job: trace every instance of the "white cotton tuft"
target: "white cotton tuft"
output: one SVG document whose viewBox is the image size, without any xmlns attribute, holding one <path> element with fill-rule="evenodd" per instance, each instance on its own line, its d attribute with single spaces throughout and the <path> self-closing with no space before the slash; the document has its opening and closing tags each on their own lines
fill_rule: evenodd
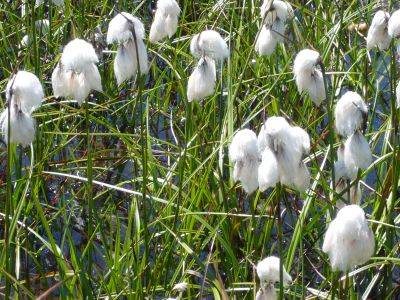
<svg viewBox="0 0 400 300">
<path fill-rule="evenodd" d="M 277 155 L 280 167 L 280 182 L 294 188 L 302 192 L 308 188 L 310 183 L 310 174 L 306 166 L 303 162 L 302 159 L 304 155 L 309 153 L 310 149 L 310 139 L 306 131 L 299 127 L 291 127 L 285 137 L 285 145 Z"/>
<path fill-rule="evenodd" d="M 136 75 L 137 67 L 137 60 L 133 59 L 136 53 L 132 46 L 126 46 L 122 45 L 118 47 L 117 54 L 114 61 L 114 72 L 118 85 L 121 85 L 124 81 L 129 79 Z M 134 46 L 134 42 L 129 44 Z"/>
<path fill-rule="evenodd" d="M 297 55 L 294 62 L 293 70 L 296 83 L 299 93 L 306 92 L 314 103 L 319 106 L 326 97 L 324 82 L 322 73 L 317 67 L 321 59 L 319 53 L 316 51 L 308 49 L 302 49 Z"/>
<path fill-rule="evenodd" d="M 19 109 L 16 105 L 12 104 L 12 107 L 10 113 L 10 144 L 20 144 L 23 146 L 27 146 L 33 142 L 35 135 L 35 122 L 31 115 Z M 1 113 L 0 118 L 0 126 L 4 141 L 7 143 L 8 141 L 8 108 Z"/>
<path fill-rule="evenodd" d="M 277 45 L 280 40 L 276 33 L 275 33 L 270 29 L 265 26 L 263 26 L 257 39 L 255 47 L 256 51 L 259 55 L 270 55 L 274 52 Z"/>
<path fill-rule="evenodd" d="M 351 135 L 357 130 L 361 129 L 365 118 L 368 113 L 368 108 L 360 95 L 354 92 L 348 91 L 340 98 L 336 105 L 335 110 L 335 124 L 337 132 L 342 136 L 346 137 Z"/>
<path fill-rule="evenodd" d="M 56 5 L 57 6 L 63 6 L 64 4 L 64 0 L 52 0 L 52 3 Z M 36 0 L 35 5 L 36 7 L 39 6 L 44 3 L 44 0 Z"/>
<path fill-rule="evenodd" d="M 256 294 L 255 300 L 277 300 L 277 294 L 273 285 L 268 285 L 270 286 L 262 287 L 260 288 Z"/>
<path fill-rule="evenodd" d="M 270 1 L 268 0 L 264 0 L 264 1 L 261 7 L 261 11 L 260 13 L 263 20 L 264 20 L 265 24 L 272 24 L 277 22 L 277 21 L 281 22 L 285 22 L 293 13 L 293 10 L 290 4 L 286 2 L 279 0 L 274 0 L 269 11 L 267 11 L 267 7 Z"/>
<path fill-rule="evenodd" d="M 279 164 L 280 178 L 281 183 L 290 187 L 298 190 L 302 192 L 307 189 L 310 181 L 310 176 L 307 169 L 301 159 L 301 156 L 299 156 L 297 151 L 290 148 L 288 145 L 286 148 L 277 154 Z M 305 178 L 301 178 L 301 176 L 306 176 Z"/>
<path fill-rule="evenodd" d="M 205 55 L 212 58 L 217 61 L 225 59 L 229 56 L 229 51 L 228 46 L 224 39 L 223 39 L 219 33 L 213 30 L 206 30 L 198 34 L 194 35 L 191 41 L 190 48 L 192 55 L 199 58 Z"/>
<path fill-rule="evenodd" d="M 186 282 L 182 282 L 175 284 L 172 290 L 175 291 L 181 292 L 185 292 L 186 291 L 188 287 L 188 283 Z"/>
<path fill-rule="evenodd" d="M 157 3 L 157 11 L 161 12 L 166 15 L 177 16 L 180 14 L 181 10 L 178 3 L 174 0 L 158 0 Z"/>
<path fill-rule="evenodd" d="M 101 76 L 99 71 L 96 65 L 94 64 L 89 64 L 87 68 L 86 72 L 83 73 L 85 77 L 85 79 L 88 83 L 89 87 L 94 90 L 97 91 L 101 92 L 102 91 Z"/>
<path fill-rule="evenodd" d="M 352 180 L 356 179 L 358 169 L 354 164 L 350 165 L 346 165 L 345 160 L 345 156 L 344 151 L 345 147 L 344 146 L 340 146 L 337 151 L 337 160 L 334 164 L 335 172 L 335 176 L 337 180 L 341 179 L 341 178 L 345 180 Z"/>
<path fill-rule="evenodd" d="M 115 16 L 109 23 L 107 35 L 107 44 L 118 43 L 117 55 L 114 61 L 114 73 L 117 80 L 117 84 L 121 85 L 124 81 L 134 77 L 139 70 L 142 75 L 147 74 L 149 70 L 148 56 L 146 46 L 144 42 L 145 34 L 144 24 L 137 18 L 126 12 L 122 12 Z M 133 32 L 136 34 L 134 38 Z"/>
<path fill-rule="evenodd" d="M 229 147 L 229 158 L 231 162 L 235 162 L 241 160 L 249 158 L 258 158 L 257 138 L 256 134 L 252 130 L 248 129 L 242 129 L 235 134 Z"/>
<path fill-rule="evenodd" d="M 98 62 L 98 58 L 92 45 L 84 40 L 78 39 L 74 39 L 65 46 L 60 60 L 52 74 L 52 84 L 54 96 L 59 97 L 73 97 L 80 106 L 89 94 L 91 90 L 102 92 L 101 78 L 96 63 Z"/>
<path fill-rule="evenodd" d="M 200 59 L 196 67 L 193 71 L 188 80 L 187 93 L 188 101 L 199 101 L 205 98 L 214 94 L 214 92 L 216 81 L 216 68 L 215 63 L 213 59 L 205 56 Z"/>
<path fill-rule="evenodd" d="M 229 158 L 231 163 L 234 163 L 233 177 L 234 181 L 240 181 L 243 187 L 248 194 L 253 193 L 258 187 L 258 176 L 257 172 L 259 164 L 257 142 L 257 138 L 255 133 L 251 130 L 247 129 L 244 129 L 237 132 L 233 138 L 231 143 L 229 147 Z"/>
<path fill-rule="evenodd" d="M 338 148 L 337 153 L 337 160 L 334 164 L 335 176 L 337 179 L 342 178 L 347 178 L 347 171 L 345 167 L 344 158 L 344 146 L 343 148 L 342 146 Z"/>
<path fill-rule="evenodd" d="M 117 84 L 120 85 L 125 81 L 135 76 L 138 71 L 138 65 L 140 68 L 140 74 L 147 74 L 149 70 L 148 59 L 146 47 L 142 40 L 137 40 L 137 52 L 134 41 L 129 41 L 123 44 L 118 47 L 117 54 L 114 61 L 114 72 L 117 80 Z"/>
<path fill-rule="evenodd" d="M 70 76 L 72 75 L 72 72 L 67 72 L 71 74 L 68 76 L 64 70 L 60 67 L 60 63 L 57 63 L 57 64 L 52 73 L 52 83 L 53 93 L 55 97 L 66 97 L 70 94 L 71 84 L 71 80 L 68 80 L 68 77 Z"/>
<path fill-rule="evenodd" d="M 15 75 L 8 81 L 6 89 L 6 97 L 9 102 L 11 101 L 15 104 L 24 112 L 29 114 L 35 109 L 40 106 L 43 98 L 44 98 L 44 94 L 42 86 L 37 76 L 30 72 L 24 71 L 18 71 L 16 75 Z"/>
<path fill-rule="evenodd" d="M 274 153 L 267 147 L 262 154 L 262 158 L 261 163 L 258 168 L 258 182 L 259 188 L 262 192 L 271 187 L 274 187 L 279 181 L 279 174 L 278 163 Z"/>
<path fill-rule="evenodd" d="M 326 95 L 324 83 L 323 76 L 322 72 L 320 70 L 316 69 L 311 77 L 304 76 L 304 77 L 300 76 L 296 81 L 298 84 L 299 92 L 307 92 L 314 103 L 314 104 L 318 106 L 326 99 Z"/>
<path fill-rule="evenodd" d="M 293 175 L 292 186 L 297 190 L 301 192 L 305 191 L 309 188 L 310 184 L 311 176 L 309 171 L 305 163 L 301 162 L 298 167 L 293 170 Z"/>
<path fill-rule="evenodd" d="M 324 239 L 322 250 L 329 255 L 330 262 L 333 270 L 349 271 L 356 266 L 364 263 L 369 260 L 374 252 L 375 245 L 375 241 L 373 233 L 369 227 L 363 209 L 357 205 L 349 205 L 340 209 L 335 219 L 330 223 Z"/>
<path fill-rule="evenodd" d="M 400 9 L 398 10 L 396 10 L 391 16 L 388 22 L 388 31 L 389 35 L 393 38 L 400 38 Z"/>
<path fill-rule="evenodd" d="M 258 145 L 259 153 L 262 153 L 268 149 L 273 152 L 278 164 L 279 176 L 279 181 L 283 184 L 287 185 L 300 191 L 304 191 L 308 188 L 310 181 L 310 173 L 302 160 L 304 155 L 309 153 L 310 149 L 310 140 L 308 134 L 302 129 L 298 127 L 291 127 L 285 119 L 281 117 L 269 117 L 262 127 L 258 136 Z M 260 173 L 265 167 L 259 169 L 259 177 L 260 185 L 265 189 L 275 184 L 275 177 L 270 177 L 269 181 L 265 178 L 260 178 Z M 261 164 L 267 167 L 271 162 Z"/>
<path fill-rule="evenodd" d="M 271 55 L 275 50 L 277 43 L 283 42 L 283 38 L 285 34 L 285 23 L 289 16 L 293 12 L 291 7 L 288 3 L 278 0 L 273 1 L 269 10 L 267 12 L 267 7 L 270 1 L 266 0 L 268 1 L 264 1 L 261 7 L 261 17 L 263 21 L 262 27 L 259 35 L 256 42 L 256 52 L 260 55 Z"/>
<path fill-rule="evenodd" d="M 178 18 L 181 10 L 178 4 L 175 0 L 158 0 L 157 4 L 157 8 L 152 25 L 151 26 L 149 38 L 152 43 L 157 42 L 163 39 L 168 36 L 171 37 L 175 34 L 178 24 Z"/>
<path fill-rule="evenodd" d="M 116 43 L 121 44 L 134 39 L 132 31 L 134 31 L 137 40 L 141 39 L 142 41 L 145 37 L 145 31 L 143 23 L 137 18 L 130 14 L 126 12 L 121 12 L 114 17 L 110 22 L 108 27 L 107 36 L 106 40 L 108 44 Z"/>
<path fill-rule="evenodd" d="M 337 151 L 337 160 L 334 164 L 335 174 L 335 190 L 337 194 L 342 194 L 341 198 L 345 200 L 349 204 L 359 204 L 361 199 L 361 192 L 360 187 L 358 182 L 356 185 L 351 186 L 350 191 L 346 191 L 343 195 L 342 193 L 347 187 L 347 181 L 351 181 L 355 180 L 357 176 L 358 168 L 353 165 L 351 166 L 347 166 L 344 159 L 344 146 L 340 146 Z M 338 199 L 336 202 L 336 207 L 341 208 L 346 205 L 342 200 Z"/>
<path fill-rule="evenodd" d="M 367 50 L 372 48 L 377 47 L 381 50 L 387 50 L 390 44 L 391 38 L 388 32 L 388 23 L 390 16 L 387 12 L 380 10 L 374 16 L 367 35 Z"/>
<path fill-rule="evenodd" d="M 22 39 L 21 38 L 20 46 L 21 48 L 25 48 L 29 46 L 30 44 L 30 39 L 28 35 L 24 35 Z"/>
<path fill-rule="evenodd" d="M 263 125 L 258 136 L 258 145 L 259 153 L 262 153 L 266 147 L 268 147 L 275 152 L 279 150 L 284 142 L 288 133 L 289 135 L 290 126 L 284 117 L 270 116 Z"/>
<path fill-rule="evenodd" d="M 308 154 L 310 151 L 310 138 L 307 132 L 303 129 L 297 126 L 295 127 L 291 127 L 290 129 L 290 133 L 293 141 L 294 147 L 295 148 L 303 154 Z"/>
<path fill-rule="evenodd" d="M 399 108 L 400 108 L 400 80 L 398 84 L 397 83 L 396 94 L 396 107 Z"/>
<path fill-rule="evenodd" d="M 269 256 L 258 263 L 256 268 L 258 277 L 259 277 L 262 286 L 267 285 L 267 286 L 274 283 L 280 282 L 279 270 L 280 268 L 280 258 L 273 256 Z M 283 266 L 283 284 L 286 285 L 292 282 L 292 279 Z"/>
<path fill-rule="evenodd" d="M 257 171 L 259 164 L 258 158 L 254 158 L 252 159 L 247 159 L 238 161 L 234 163 L 233 177 L 234 181 L 240 181 L 244 190 L 248 194 L 253 193 L 258 187 L 258 176 Z"/>
<path fill-rule="evenodd" d="M 321 58 L 318 52 L 313 50 L 307 49 L 303 49 L 297 54 L 295 59 L 294 62 L 293 71 L 296 77 L 300 76 L 302 73 L 306 73 L 307 75 L 311 75 L 314 71 Z"/>
<path fill-rule="evenodd" d="M 67 44 L 64 48 L 61 58 L 61 63 L 64 69 L 73 71 L 79 73 L 86 71 L 87 68 L 90 68 L 90 65 L 98 63 L 98 58 L 93 46 L 89 43 L 81 39 L 74 39 Z"/>
<path fill-rule="evenodd" d="M 364 170 L 368 168 L 372 162 L 372 155 L 370 147 L 366 139 L 361 133 L 357 131 L 349 137 L 347 139 L 345 143 L 344 150 L 344 160 L 347 170 L 358 169 L 362 169 Z"/>
</svg>

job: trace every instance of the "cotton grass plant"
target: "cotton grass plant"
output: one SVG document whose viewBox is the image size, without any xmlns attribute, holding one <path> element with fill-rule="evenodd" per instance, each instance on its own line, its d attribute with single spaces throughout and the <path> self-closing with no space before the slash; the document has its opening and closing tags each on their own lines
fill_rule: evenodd
<svg viewBox="0 0 400 300">
<path fill-rule="evenodd" d="M 306 298 L 393 298 L 397 296 L 399 205 L 398 122 L 399 112 L 396 108 L 396 88 L 399 78 L 396 50 L 398 39 L 392 37 L 386 51 L 376 46 L 367 49 L 367 36 L 377 10 L 388 12 L 387 31 L 391 37 L 391 19 L 398 8 L 393 3 L 375 8 L 375 2 L 286 2 L 292 9 L 284 23 L 284 35 L 270 55 L 260 56 L 255 49 L 263 25 L 261 3 L 218 1 L 176 1 L 180 8 L 177 30 L 155 43 L 150 42 L 150 31 L 158 9 L 156 2 L 145 2 L 86 0 L 82 2 L 65 1 L 60 7 L 50 0 L 40 4 L 26 3 L 24 16 L 20 1 L 2 2 L 1 19 L 2 43 L 0 47 L 1 90 L 5 92 L 8 80 L 19 70 L 30 70 L 44 87 L 43 101 L 31 114 L 37 125 L 31 151 L 1 139 L 0 146 L 0 298 L 58 297 L 63 299 L 98 298 L 134 299 L 179 297 L 183 299 L 208 298 L 252 299 L 272 294 L 289 299 Z M 54 98 L 51 75 L 68 43 L 77 38 L 84 40 L 97 50 L 98 63 L 91 54 L 90 64 L 97 66 L 101 80 L 102 93 L 92 86 L 80 108 L 73 96 Z M 323 246 L 326 235 L 344 238 L 343 231 L 352 235 L 358 227 L 361 233 L 374 234 L 375 248 L 340 272 L 331 267 L 336 258 L 342 258 L 343 250 Z M 215 61 L 215 69 L 211 65 L 209 92 L 197 103 L 187 101 L 189 77 L 206 59 Z M 367 163 L 358 164 L 355 177 L 343 179 L 334 162 L 345 161 L 345 143 L 352 137 L 349 144 L 371 152 Z M 283 117 L 284 133 L 278 143 L 268 143 L 269 152 L 260 152 L 254 138 L 272 117 Z M 337 131 L 335 109 L 347 91 L 357 92 L 368 109 L 364 110 L 354 97 L 349 103 L 350 125 L 344 135 Z M 248 194 L 233 176 L 250 157 L 255 166 L 249 169 L 258 187 Z M 273 265 L 273 289 L 259 281 L 257 263 L 270 256 L 280 258 Z M 304 48 L 317 52 L 306 73 L 295 72 L 295 58 Z M 275 181 L 260 189 L 259 168 L 276 161 Z M 312 100 L 313 85 L 298 90 L 297 80 L 305 75 L 308 83 L 319 84 L 318 104 Z M 248 132 L 250 147 L 240 138 L 238 156 L 228 149 L 238 133 Z M 348 193 L 357 195 L 357 207 L 344 222 L 340 212 L 350 204 Z M 291 178 L 300 170 L 310 172 L 305 188 L 297 188 Z M 115 37 L 107 42 L 107 33 L 113 19 L 120 14 Z M 283 144 L 294 164 L 284 165 L 278 151 Z M 49 20 L 49 32 L 43 35 L 34 23 L 39 20 Z M 23 35 L 29 35 L 29 47 L 19 47 Z M 265 7 L 279 8 L 278 1 L 265 1 Z M 1 110 L 6 110 L 6 93 L 2 93 Z M 190 51 L 192 38 L 198 35 L 194 53 Z M 262 174 L 271 181 L 270 166 Z M 186 283 L 184 290 L 173 289 L 180 283 Z M 342 225 L 340 230 L 330 230 L 336 224 Z M 293 283 L 283 287 L 288 276 Z M 272 12 L 270 21 L 277 22 Z M 352 155 L 356 160 L 365 156 Z M 210 30 L 215 33 L 201 35 Z"/>
</svg>

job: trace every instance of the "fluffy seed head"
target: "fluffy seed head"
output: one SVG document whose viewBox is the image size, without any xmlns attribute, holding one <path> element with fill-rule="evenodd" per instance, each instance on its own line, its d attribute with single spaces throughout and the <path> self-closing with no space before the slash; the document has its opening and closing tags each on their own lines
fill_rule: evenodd
<svg viewBox="0 0 400 300">
<path fill-rule="evenodd" d="M 263 26 L 257 39 L 255 47 L 257 53 L 262 56 L 263 55 L 270 55 L 274 52 L 277 45 L 280 40 L 280 39 L 279 35 L 274 32 L 270 29 L 265 26 Z"/>
<path fill-rule="evenodd" d="M 311 75 L 314 71 L 321 58 L 318 52 L 313 50 L 307 49 L 302 49 L 296 56 L 294 63 L 293 70 L 295 77 L 298 77 L 302 75 L 302 73 L 307 73 L 305 74 Z"/>
<path fill-rule="evenodd" d="M 57 65 L 52 74 L 52 82 L 53 92 L 56 97 L 73 97 L 80 106 L 89 94 L 91 90 L 102 91 L 101 77 L 96 65 L 98 59 L 92 44 L 80 39 L 75 39 L 67 44 L 64 50 L 59 63 Z"/>
<path fill-rule="evenodd" d="M 388 24 L 388 31 L 389 35 L 393 38 L 400 38 L 400 9 L 394 12 L 390 18 Z"/>
<path fill-rule="evenodd" d="M 292 179 L 290 181 L 286 183 L 284 179 L 288 178 L 288 176 L 282 179 L 282 183 L 292 187 L 297 190 L 301 192 L 305 191 L 309 188 L 310 184 L 311 176 L 309 171 L 305 163 L 301 162 L 298 166 L 297 168 L 293 169 L 293 174 L 291 175 Z"/>
<path fill-rule="evenodd" d="M 337 151 L 337 160 L 334 164 L 335 172 L 335 176 L 337 180 L 343 179 L 344 180 L 353 180 L 355 179 L 357 175 L 358 169 L 354 164 L 350 165 L 346 165 L 345 160 L 345 156 L 344 152 L 345 148 L 344 146 L 340 146 Z"/>
<path fill-rule="evenodd" d="M 310 180 L 310 173 L 302 160 L 304 155 L 309 153 L 310 149 L 310 140 L 308 134 L 302 129 L 298 127 L 291 127 L 283 117 L 269 117 L 262 127 L 258 136 L 258 145 L 259 153 L 263 153 L 263 159 L 259 171 L 259 184 L 262 190 L 275 185 L 277 181 L 271 153 L 266 151 L 271 151 L 276 159 L 277 163 L 277 167 L 279 174 L 279 181 L 283 184 L 296 189 L 300 191 L 304 191 L 308 188 Z"/>
<path fill-rule="evenodd" d="M 344 147 L 342 144 L 337 151 L 337 160 L 334 164 L 335 174 L 335 190 L 337 194 L 341 194 L 341 199 L 337 199 L 336 203 L 336 207 L 341 208 L 348 204 L 359 204 L 361 197 L 361 192 L 359 182 L 355 185 L 351 186 L 350 191 L 342 193 L 344 190 L 348 188 L 347 181 L 356 179 L 358 170 L 355 166 L 346 166 L 344 158 Z M 345 202 L 342 201 L 344 198 Z"/>
<path fill-rule="evenodd" d="M 20 47 L 23 48 L 24 48 L 30 45 L 30 39 L 28 35 L 24 35 L 22 39 L 21 38 Z"/>
<path fill-rule="evenodd" d="M 340 209 L 335 219 L 330 223 L 324 239 L 322 250 L 329 255 L 331 265 L 333 270 L 348 271 L 358 265 L 363 264 L 371 257 L 374 252 L 375 244 L 374 236 L 372 231 L 368 226 L 364 212 L 358 205 L 349 205 Z"/>
<path fill-rule="evenodd" d="M 145 31 L 143 23 L 137 18 L 130 14 L 126 12 L 121 12 L 114 17 L 110 22 L 108 27 L 107 38 L 107 44 L 117 43 L 121 44 L 133 39 L 133 29 L 137 39 L 145 39 Z"/>
<path fill-rule="evenodd" d="M 258 148 L 260 153 L 262 153 L 266 147 L 270 148 L 272 151 L 277 152 L 282 146 L 286 139 L 286 136 L 289 134 L 290 126 L 284 117 L 270 116 L 266 121 L 261 128 L 260 132 L 258 136 Z"/>
<path fill-rule="evenodd" d="M 268 285 L 270 286 L 262 287 L 258 290 L 258 291 L 256 295 L 255 300 L 274 300 L 278 299 L 277 296 L 277 294 L 273 285 Z"/>
<path fill-rule="evenodd" d="M 325 89 L 322 72 L 319 70 L 317 68 L 311 76 L 303 75 L 296 77 L 296 82 L 298 89 L 300 93 L 305 92 L 309 95 L 314 104 L 318 106 L 325 100 L 326 96 Z"/>
<path fill-rule="evenodd" d="M 10 144 L 20 144 L 23 146 L 27 146 L 33 142 L 35 135 L 35 122 L 31 115 L 21 110 L 15 105 L 11 105 L 10 118 Z M 10 108 L 4 110 L 0 116 L 0 126 L 3 137 L 3 139 L 7 144 L 8 140 L 8 109 Z"/>
<path fill-rule="evenodd" d="M 264 284 L 268 285 L 272 283 L 275 283 L 280 281 L 279 275 L 280 263 L 280 259 L 277 257 L 273 256 L 269 256 L 258 263 L 256 268 L 257 270 L 257 274 L 260 280 L 262 286 L 264 286 Z M 285 269 L 283 269 L 283 284 L 286 285 L 292 282 L 292 279 Z"/>
<path fill-rule="evenodd" d="M 124 81 L 129 79 L 135 76 L 138 71 L 139 66 L 141 75 L 148 73 L 149 69 L 147 50 L 143 40 L 138 39 L 136 47 L 133 40 L 130 40 L 125 43 L 118 46 L 117 54 L 114 61 L 114 73 L 116 77 L 118 85 L 121 85 Z"/>
<path fill-rule="evenodd" d="M 275 155 L 269 148 L 265 148 L 262 154 L 262 158 L 261 163 L 258 168 L 258 183 L 260 191 L 264 191 L 269 188 L 275 186 L 279 181 L 279 169 L 278 162 Z"/>
<path fill-rule="evenodd" d="M 252 130 L 248 129 L 242 129 L 235 134 L 229 147 L 229 157 L 231 162 L 235 162 L 241 160 L 249 158 L 253 159 L 258 157 L 257 138 L 256 134 Z"/>
<path fill-rule="evenodd" d="M 229 56 L 229 51 L 228 46 L 224 39 L 223 39 L 219 33 L 213 30 L 206 30 L 202 32 L 193 36 L 190 46 L 190 50 L 193 56 L 198 57 L 205 55 L 214 59 L 215 60 L 223 60 Z"/>
<path fill-rule="evenodd" d="M 193 71 L 188 80 L 187 93 L 188 101 L 199 101 L 204 99 L 209 96 L 213 95 L 214 93 L 216 78 L 216 70 L 215 63 L 213 59 L 206 56 L 200 59 L 196 67 Z"/>
<path fill-rule="evenodd" d="M 52 0 L 53 4 L 57 5 L 58 6 L 63 6 L 64 4 L 64 0 Z M 35 5 L 36 7 L 44 3 L 44 0 L 36 0 L 35 3 Z"/>
<path fill-rule="evenodd" d="M 286 2 L 278 0 L 274 0 L 271 6 L 270 10 L 267 11 L 267 6 L 269 2 L 269 0 L 265 0 L 262 5 L 261 8 L 261 16 L 264 20 L 265 24 L 272 24 L 278 21 L 281 22 L 285 22 L 293 12 L 292 8 L 290 4 Z"/>
<path fill-rule="evenodd" d="M 380 10 L 374 16 L 370 27 L 368 31 L 367 38 L 367 50 L 372 48 L 377 47 L 381 50 L 386 50 L 390 44 L 391 38 L 388 32 L 388 23 L 390 16 L 387 12 Z"/>
<path fill-rule="evenodd" d="M 16 75 L 12 76 L 12 78 L 8 81 L 6 89 L 6 97 L 8 101 L 13 103 L 17 105 L 21 110 L 29 114 L 35 109 L 40 106 L 43 98 L 44 98 L 44 94 L 42 86 L 37 76 L 32 73 L 25 71 L 18 71 Z"/>
<path fill-rule="evenodd" d="M 188 283 L 186 282 L 182 282 L 175 284 L 172 290 L 179 291 L 177 292 L 182 292 L 186 291 L 188 287 Z"/>
<path fill-rule="evenodd" d="M 249 194 L 256 190 L 258 186 L 258 180 L 257 171 L 259 163 L 258 159 L 257 138 L 255 133 L 251 130 L 247 129 L 244 129 L 237 132 L 233 138 L 229 148 L 229 156 L 230 160 L 234 165 L 233 175 L 234 181 L 240 181 L 245 191 Z"/>
<path fill-rule="evenodd" d="M 175 34 L 178 24 L 178 17 L 180 13 L 180 9 L 178 3 L 174 0 L 158 0 L 157 4 L 157 8 L 152 25 L 150 31 L 149 38 L 152 43 L 157 42 L 168 36 L 171 37 Z"/>
<path fill-rule="evenodd" d="M 259 165 L 258 157 L 257 159 L 247 159 L 238 161 L 234 163 L 233 176 L 234 181 L 240 181 L 243 188 L 247 194 L 253 193 L 258 187 L 258 176 L 257 172 Z"/>
<path fill-rule="evenodd" d="M 336 105 L 335 110 L 335 123 L 336 129 L 339 134 L 343 136 L 348 136 L 352 134 L 357 130 L 361 129 L 366 117 L 368 113 L 368 108 L 362 98 L 359 94 L 354 92 L 348 91 L 340 98 Z"/>
<path fill-rule="evenodd" d="M 74 39 L 67 44 L 64 49 L 60 60 L 62 65 L 65 70 L 71 70 L 76 73 L 80 73 L 86 71 L 93 64 L 98 63 L 98 58 L 93 46 L 89 43 L 81 39 Z"/>
<path fill-rule="evenodd" d="M 347 138 L 344 148 L 344 160 L 347 170 L 362 169 L 364 170 L 368 168 L 372 162 L 372 155 L 371 150 L 367 141 L 361 133 L 357 131 L 353 134 Z"/>
<path fill-rule="evenodd" d="M 285 23 L 287 19 L 292 12 L 291 6 L 287 3 L 279 0 L 275 0 L 272 4 L 268 11 L 267 8 L 269 1 L 268 0 L 263 2 L 261 9 L 261 17 L 263 21 L 262 27 L 257 39 L 255 49 L 256 47 L 256 52 L 260 55 L 271 55 L 275 50 L 277 44 L 283 41 L 283 37 L 285 33 Z"/>
<path fill-rule="evenodd" d="M 310 138 L 307 132 L 303 129 L 300 127 L 296 126 L 290 128 L 290 134 L 293 141 L 293 144 L 294 148 L 298 149 L 302 154 L 308 154 L 310 151 Z"/>
<path fill-rule="evenodd" d="M 312 100 L 318 107 L 326 97 L 324 82 L 322 73 L 317 67 L 320 61 L 320 57 L 319 53 L 313 50 L 308 49 L 304 49 L 299 52 L 295 58 L 293 70 L 296 83 L 299 93 L 305 92 L 309 95 Z"/>
<path fill-rule="evenodd" d="M 174 0 L 158 0 L 157 3 L 157 11 L 158 11 L 165 15 L 176 16 L 176 17 L 180 15 L 181 10 L 178 3 Z"/>
</svg>

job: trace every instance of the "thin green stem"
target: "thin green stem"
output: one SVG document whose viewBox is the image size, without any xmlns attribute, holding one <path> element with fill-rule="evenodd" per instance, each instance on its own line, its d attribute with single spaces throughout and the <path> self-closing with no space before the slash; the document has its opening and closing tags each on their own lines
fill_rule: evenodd
<svg viewBox="0 0 400 300">
<path fill-rule="evenodd" d="M 276 196 L 276 213 L 277 221 L 278 243 L 279 265 L 279 283 L 280 281 L 279 290 L 279 299 L 283 299 L 283 294 L 284 296 L 283 289 L 283 240 L 282 227 L 281 212 L 281 208 L 280 210 L 282 195 L 282 187 L 280 183 L 278 183 L 276 187 L 277 191 Z"/>
<path fill-rule="evenodd" d="M 12 103 L 11 99 L 8 99 L 7 120 L 7 174 L 7 179 L 6 188 L 7 192 L 6 195 L 5 216 L 4 239 L 5 243 L 6 267 L 6 271 L 10 274 L 12 274 L 12 266 L 10 266 L 11 260 L 8 259 L 10 251 L 9 229 L 10 225 L 10 216 L 12 216 L 12 201 L 13 196 L 12 185 L 12 156 L 11 133 L 11 109 Z M 10 280 L 8 276 L 6 276 L 5 289 L 5 298 L 9 300 L 11 288 L 11 284 Z"/>
<path fill-rule="evenodd" d="M 333 186 L 334 188 L 335 180 L 335 171 L 334 164 L 335 158 L 334 145 L 335 141 L 334 128 L 334 119 L 333 114 L 334 98 L 333 94 L 329 99 L 329 94 L 328 90 L 327 79 L 325 68 L 323 63 L 321 61 L 320 65 L 323 76 L 324 88 L 325 89 L 326 101 L 330 101 L 328 103 L 328 119 L 329 141 L 329 152 L 330 150 L 329 157 L 330 157 L 329 162 L 329 166 L 331 170 L 331 174 L 332 188 Z M 333 188 L 332 190 L 333 196 L 333 200 L 335 200 L 335 189 Z"/>
<path fill-rule="evenodd" d="M 86 193 L 86 197 L 88 205 L 88 221 L 87 234 L 88 240 L 93 235 L 94 229 L 94 210 L 93 187 L 93 171 L 92 146 L 90 128 L 90 120 L 89 101 L 87 96 L 85 103 L 85 115 L 86 125 L 85 123 L 86 131 L 86 136 L 87 158 L 87 174 Z M 89 246 L 88 253 L 88 276 L 91 277 L 92 271 L 92 247 Z"/>
</svg>

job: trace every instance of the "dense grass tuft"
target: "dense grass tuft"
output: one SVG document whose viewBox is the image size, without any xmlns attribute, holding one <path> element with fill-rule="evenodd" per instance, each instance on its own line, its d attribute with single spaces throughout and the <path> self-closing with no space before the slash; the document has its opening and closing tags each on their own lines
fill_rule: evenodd
<svg viewBox="0 0 400 300">
<path fill-rule="evenodd" d="M 284 290 L 287 299 L 311 297 L 350 299 L 362 298 L 393 299 L 399 296 L 399 238 L 400 228 L 398 180 L 400 174 L 398 132 L 399 110 L 395 108 L 395 89 L 399 80 L 398 41 L 393 40 L 389 51 L 366 50 L 366 31 L 358 24 L 370 23 L 379 1 L 292 1 L 295 17 L 289 24 L 285 42 L 269 57 L 257 57 L 254 47 L 260 24 L 259 1 L 179 1 L 182 12 L 177 33 L 165 42 L 154 44 L 147 43 L 151 65 L 149 74 L 118 87 L 113 73 L 114 45 L 106 49 L 105 39 L 108 23 L 116 12 L 127 11 L 142 19 L 148 36 L 155 1 L 65 0 L 65 7 L 55 6 L 51 0 L 36 8 L 33 0 L 28 1 L 25 17 L 21 13 L 21 0 L 0 2 L 0 90 L 4 91 L 8 80 L 15 71 L 23 69 L 35 73 L 44 85 L 46 97 L 44 103 L 34 114 L 38 126 L 35 141 L 30 147 L 0 145 L 0 298 L 60 297 L 64 299 L 99 298 L 159 299 L 168 297 L 220 299 L 253 299 L 259 287 L 254 265 L 264 257 L 279 254 L 294 282 Z M 332 110 L 340 95 L 347 90 L 358 92 L 370 107 L 365 134 L 373 152 L 374 162 L 367 170 L 359 173 L 362 193 L 361 205 L 366 213 L 376 240 L 375 254 L 368 262 L 346 275 L 332 272 L 327 255 L 320 250 L 328 222 L 336 215 L 335 203 L 341 197 L 331 189 L 333 159 L 342 140 L 333 130 Z M 310 189 L 303 194 L 282 186 L 247 196 L 240 185 L 233 182 L 228 157 L 228 147 L 234 133 L 240 128 L 252 128 L 257 134 L 267 116 L 282 115 L 294 125 L 304 128 L 311 137 L 311 154 L 305 159 L 312 176 Z M 99 52 L 103 92 L 94 92 L 80 108 L 75 101 L 52 97 L 51 74 L 67 42 L 78 37 L 91 42 Z M 186 101 L 187 80 L 197 61 L 189 53 L 190 36 L 206 29 L 218 30 L 230 46 L 230 58 L 217 67 L 216 93 L 201 103 Z M 298 94 L 293 77 L 292 68 L 295 55 L 303 48 L 313 48 L 321 54 L 326 73 L 328 101 L 318 109 L 307 96 Z M 35 21 L 50 18 L 49 33 L 44 33 L 35 26 Z M 188 283 L 187 291 L 180 293 L 172 287 L 181 282 Z M 31 38 L 29 47 L 19 47 L 25 33 Z M 393 13 L 398 1 L 389 1 L 387 10 Z M 7 105 L 2 92 L 0 103 L 1 110 Z"/>
</svg>

